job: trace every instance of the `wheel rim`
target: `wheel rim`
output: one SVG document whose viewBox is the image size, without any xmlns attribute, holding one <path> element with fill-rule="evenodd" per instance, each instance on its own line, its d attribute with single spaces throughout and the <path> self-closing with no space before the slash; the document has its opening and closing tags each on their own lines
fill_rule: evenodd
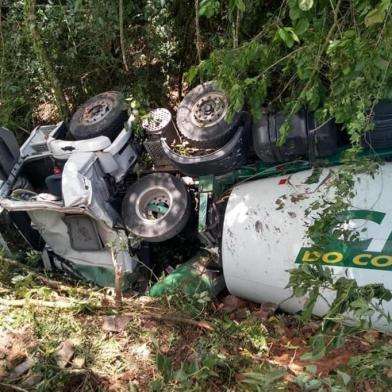
<svg viewBox="0 0 392 392">
<path fill-rule="evenodd" d="M 107 116 L 112 109 L 113 105 L 111 101 L 106 99 L 100 99 L 89 105 L 85 107 L 81 120 L 84 125 L 89 125 L 94 124 L 100 121 Z"/>
<path fill-rule="evenodd" d="M 158 188 L 149 189 L 142 193 L 138 198 L 136 202 L 136 211 L 138 216 L 144 221 L 150 223 L 154 223 L 163 219 L 169 212 L 171 208 L 172 204 L 172 200 L 171 196 L 168 191 L 164 188 L 156 187 Z"/>
<path fill-rule="evenodd" d="M 191 117 L 192 122 L 199 127 L 210 127 L 218 123 L 226 116 L 228 109 L 228 103 L 227 99 L 223 93 L 217 92 L 211 92 L 211 93 L 204 95 L 196 102 L 192 108 Z"/>
</svg>

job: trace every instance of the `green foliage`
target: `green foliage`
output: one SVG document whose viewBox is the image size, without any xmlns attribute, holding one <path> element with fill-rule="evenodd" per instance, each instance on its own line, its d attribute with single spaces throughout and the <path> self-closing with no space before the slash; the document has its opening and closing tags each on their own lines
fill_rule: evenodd
<svg viewBox="0 0 392 392">
<path fill-rule="evenodd" d="M 299 297 L 306 296 L 302 318 L 305 322 L 310 319 L 317 300 L 325 300 L 329 308 L 323 319 L 320 329 L 320 333 L 312 339 L 313 352 L 304 357 L 308 359 L 315 359 L 323 357 L 329 347 L 334 347 L 341 344 L 345 340 L 346 334 L 353 330 L 371 326 L 371 318 L 377 313 L 387 321 L 391 323 L 390 314 L 384 314 L 381 307 L 382 301 L 388 301 L 392 297 L 392 293 L 382 285 L 374 284 L 359 286 L 355 280 L 341 277 L 336 279 L 331 268 L 326 268 L 319 264 L 308 263 L 290 271 L 290 278 L 288 286 L 292 288 L 294 295 Z M 336 171 L 330 173 L 327 185 L 322 197 L 311 204 L 305 212 L 306 217 L 311 218 L 307 233 L 314 250 L 320 253 L 335 241 L 353 243 L 359 240 L 360 233 L 355 230 L 350 229 L 348 211 L 354 209 L 353 201 L 356 195 L 354 189 L 358 174 L 365 172 L 372 177 L 379 171 L 379 165 L 377 160 L 357 159 L 358 149 L 354 147 L 347 151 L 345 158 L 346 164 Z M 331 304 L 321 295 L 326 290 L 331 290 L 337 295 Z M 343 321 L 353 317 L 356 321 L 351 328 L 343 326 Z M 331 337 L 327 343 L 324 334 L 334 331 Z M 313 174 L 308 180 L 312 180 Z"/>
<path fill-rule="evenodd" d="M 319 297 L 327 303 L 328 309 L 320 325 L 318 332 L 311 340 L 312 352 L 304 355 L 302 359 L 315 360 L 322 358 L 329 348 L 338 347 L 343 344 L 349 334 L 372 326 L 372 317 L 377 313 L 387 322 L 391 322 L 391 316 L 383 312 L 381 306 L 383 301 L 389 302 L 392 298 L 392 293 L 381 284 L 369 284 L 361 286 L 353 279 L 342 277 L 335 279 L 332 269 L 316 264 L 304 264 L 290 271 L 290 278 L 288 286 L 292 289 L 295 296 L 301 297 L 306 295 L 307 297 L 301 317 L 304 322 L 309 320 Z M 321 294 L 325 290 L 336 295 L 331 303 Z M 349 316 L 353 325 L 345 326 L 343 322 Z"/>
<path fill-rule="evenodd" d="M 262 354 L 268 354 L 267 337 L 267 331 L 260 321 L 250 315 L 241 322 L 232 321 L 226 314 L 212 319 L 213 331 L 200 337 L 197 344 L 192 349 L 192 355 L 179 363 L 177 359 L 161 353 L 158 342 L 153 343 L 156 349 L 155 360 L 155 365 L 158 374 L 150 384 L 151 390 L 156 391 L 170 390 L 177 391 L 200 391 L 207 390 L 205 386 L 224 381 L 226 386 L 236 383 L 235 373 L 241 369 L 240 382 L 243 390 L 259 390 L 263 386 L 273 387 L 277 385 L 281 386 L 282 370 L 275 367 L 265 366 L 257 366 L 254 362 L 254 358 L 261 358 Z M 208 318 L 208 313 L 203 315 Z"/>
<path fill-rule="evenodd" d="M 300 41 L 297 35 L 295 30 L 291 27 L 283 27 L 278 29 L 277 33 L 277 37 L 278 37 L 285 43 L 288 48 L 292 48 L 295 43 L 299 43 Z M 297 30 L 303 30 L 303 27 L 298 28 L 298 26 L 297 25 Z"/>
<path fill-rule="evenodd" d="M 206 291 L 199 290 L 199 287 L 203 288 L 202 284 L 198 282 L 198 287 L 193 287 L 195 292 L 190 293 L 187 285 L 191 283 L 194 285 L 196 284 L 189 279 L 182 282 L 179 286 L 174 288 L 165 298 L 169 305 L 182 312 L 189 315 L 194 318 L 200 317 L 207 309 L 207 307 L 211 300 L 210 294 Z"/>
<path fill-rule="evenodd" d="M 158 352 L 155 358 L 158 375 L 150 384 L 151 390 L 155 392 L 168 390 L 169 387 L 170 390 L 189 391 L 195 391 L 202 390 L 201 387 L 206 380 L 213 378 L 219 378 L 219 374 L 216 373 L 216 369 L 222 366 L 222 360 L 217 356 L 212 354 L 206 355 L 199 360 L 182 362 L 179 368 L 176 368 L 171 360 L 166 356 Z"/>
<path fill-rule="evenodd" d="M 245 372 L 241 374 L 240 384 L 245 391 L 253 391 L 257 392 L 272 391 L 286 390 L 287 386 L 282 381 L 283 376 L 287 373 L 286 369 L 270 366 L 264 364 L 257 369 L 255 369 L 250 372 Z"/>
<path fill-rule="evenodd" d="M 365 19 L 365 23 L 366 27 L 370 27 L 374 25 L 379 23 L 383 23 L 387 14 L 388 11 L 391 4 L 391 0 L 381 0 L 376 7 L 371 10 L 366 16 Z"/>
<path fill-rule="evenodd" d="M 349 210 L 353 207 L 352 202 L 356 194 L 354 189 L 357 180 L 356 176 L 361 173 L 365 172 L 372 177 L 378 172 L 379 168 L 377 161 L 368 159 L 362 159 L 358 160 L 355 158 L 357 150 L 353 149 L 347 151 L 345 159 L 346 164 L 336 170 L 331 172 L 323 196 L 311 203 L 305 212 L 305 216 L 312 219 L 310 224 L 307 233 L 315 248 L 321 251 L 334 239 L 338 238 L 342 238 L 346 241 L 354 241 L 359 234 L 346 229 L 345 226 L 349 220 L 345 214 Z"/>
<path fill-rule="evenodd" d="M 30 267 L 35 268 L 39 267 L 42 262 L 42 253 L 34 250 L 30 250 L 26 252 L 26 254 L 25 263 Z"/>
<path fill-rule="evenodd" d="M 376 384 L 379 389 L 377 390 L 390 390 L 392 382 L 386 375 L 386 370 L 390 369 L 390 365 L 392 360 L 392 348 L 391 344 L 383 344 L 372 349 L 369 353 L 356 356 L 350 359 L 349 365 L 352 370 L 352 381 L 357 385 L 365 380 L 372 381 Z"/>
<path fill-rule="evenodd" d="M 268 350 L 267 339 L 267 329 L 255 318 L 249 314 L 248 317 L 239 323 L 229 319 L 226 315 L 213 319 L 213 325 L 214 329 L 211 334 L 200 342 L 201 350 L 214 353 L 227 361 L 227 365 L 231 368 L 237 367 L 239 358 L 234 360 L 229 358 L 224 354 L 235 348 L 241 349 L 242 352 L 250 354 L 247 356 L 252 357 L 251 352 L 255 355 L 260 355 Z"/>
<path fill-rule="evenodd" d="M 308 11 L 313 7 L 314 3 L 314 1 L 312 0 L 299 0 L 298 3 L 299 8 L 303 11 Z"/>
<path fill-rule="evenodd" d="M 385 391 L 390 390 L 391 384 L 390 378 L 387 377 L 386 372 L 390 367 L 392 348 L 390 344 L 378 345 L 367 353 L 353 356 L 346 367 L 342 370 L 336 369 L 336 374 L 331 374 L 328 376 L 320 377 L 317 373 L 317 367 L 314 365 L 306 365 L 305 372 L 301 373 L 296 377 L 295 382 L 303 391 L 327 391 L 338 392 L 363 390 L 366 385 L 372 385 L 372 390 L 377 391 Z"/>
<path fill-rule="evenodd" d="M 275 8 L 265 9 L 263 14 L 255 13 L 253 4 L 246 8 L 253 10 L 254 22 L 260 29 L 244 39 L 238 48 L 229 48 L 217 49 L 211 53 L 210 57 L 199 65 L 198 71 L 203 77 L 216 79 L 229 96 L 232 111 L 237 111 L 247 102 L 256 117 L 260 116 L 263 106 L 278 110 L 284 110 L 292 115 L 304 105 L 316 112 L 322 122 L 332 117 L 348 131 L 353 145 L 359 146 L 364 132 L 372 127 L 368 113 L 369 109 L 381 98 L 389 96 L 391 90 L 390 53 L 392 46 L 392 23 L 389 23 L 391 2 L 387 0 L 376 2 L 368 0 L 342 1 L 330 1 L 290 0 Z M 196 72 L 192 71 L 189 76 L 194 78 Z"/>
<path fill-rule="evenodd" d="M 58 83 L 72 111 L 89 97 L 106 90 L 119 89 L 141 101 L 146 109 L 151 106 L 168 104 L 167 94 L 170 88 L 181 80 L 183 69 L 192 63 L 194 57 L 192 17 L 188 17 L 188 8 L 194 4 L 190 1 L 163 1 L 159 0 L 124 2 L 124 39 L 126 60 L 129 66 L 129 73 L 124 69 L 121 52 L 118 2 L 96 1 L 91 0 L 43 1 L 36 4 L 35 21 L 24 16 L 24 6 L 35 2 L 31 0 L 5 0 L 1 2 L 0 47 L 0 124 L 18 132 L 28 133 L 34 122 L 53 122 L 61 118 L 55 104 L 54 81 Z"/>
<path fill-rule="evenodd" d="M 2 260 L 0 260 L 0 281 L 2 285 L 3 286 L 7 287 L 10 285 L 10 281 L 12 277 L 12 269 L 8 263 Z M 0 248 L 0 256 L 5 256 L 7 255 L 3 248 Z"/>
<path fill-rule="evenodd" d="M 307 391 L 363 391 L 369 384 L 374 391 L 390 391 L 390 365 L 392 358 L 391 344 L 386 343 L 388 338 L 376 338 L 372 346 L 361 344 L 368 352 L 353 356 L 345 366 L 337 366 L 326 376 L 321 375 L 318 363 L 307 366 L 302 373 L 293 375 L 291 370 L 298 362 L 296 345 L 282 344 L 280 332 L 275 338 L 268 333 L 274 330 L 274 323 L 264 327 L 257 318 L 253 317 L 250 309 L 242 321 L 231 320 L 228 314 L 217 312 L 207 312 L 202 316 L 213 325 L 214 330 L 206 332 L 185 324 L 152 324 L 144 318 L 146 302 L 128 298 L 132 307 L 132 319 L 127 327 L 119 334 L 102 331 L 103 315 L 108 313 L 103 309 L 87 314 L 30 306 L 27 301 L 22 308 L 7 307 L 0 315 L 0 325 L 2 333 L 8 330 L 17 331 L 23 328 L 23 334 L 31 338 L 33 345 L 23 346 L 28 339 L 23 339 L 22 351 L 27 350 L 28 357 L 37 360 L 31 372 L 9 383 L 25 381 L 32 372 L 42 377 L 33 390 L 43 392 L 72 390 L 89 391 L 105 391 L 109 388 L 116 390 L 185 391 L 195 392 L 215 390 L 262 391 L 298 390 Z M 73 342 L 75 350 L 74 356 L 85 359 L 84 369 L 75 369 L 70 365 L 61 370 L 57 363 L 57 353 L 60 345 L 66 338 Z M 31 282 L 26 282 L 25 297 L 46 299 L 64 294 L 44 286 L 39 288 L 30 286 Z M 294 334 L 302 329 L 295 330 L 298 325 L 293 316 L 284 316 L 278 325 L 289 327 Z M 168 312 L 166 304 L 151 303 L 147 306 L 159 314 Z M 292 359 L 290 365 L 282 367 L 277 365 L 285 355 Z M 326 336 L 316 335 L 314 347 L 321 346 Z M 5 295 L 18 298 L 22 293 L 5 291 Z M 13 286 L 20 284 L 22 289 L 23 281 L 17 279 Z M 358 333 L 355 342 L 364 339 Z M 134 381 L 129 383 L 130 370 Z"/>
<path fill-rule="evenodd" d="M 199 10 L 199 15 L 201 16 L 205 16 L 208 18 L 210 18 L 217 14 L 219 11 L 220 4 L 218 0 L 202 0 L 200 1 Z"/>
<path fill-rule="evenodd" d="M 305 372 L 298 375 L 295 380 L 296 384 L 300 387 L 302 391 L 340 392 L 344 392 L 348 390 L 347 388 L 349 383 L 351 379 L 350 375 L 344 372 L 337 370 L 336 375 L 332 375 L 327 377 L 317 377 L 317 367 L 313 365 L 308 365 Z"/>
</svg>

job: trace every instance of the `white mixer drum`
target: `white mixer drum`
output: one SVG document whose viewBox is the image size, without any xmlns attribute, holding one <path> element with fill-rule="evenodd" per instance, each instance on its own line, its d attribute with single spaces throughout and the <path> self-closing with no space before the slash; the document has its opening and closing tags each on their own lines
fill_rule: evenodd
<svg viewBox="0 0 392 392">
<path fill-rule="evenodd" d="M 282 309 L 289 312 L 296 312 L 302 309 L 306 298 L 291 298 L 293 292 L 286 288 L 289 280 L 289 270 L 301 263 L 316 261 L 332 268 L 336 277 L 343 276 L 356 279 L 358 284 L 382 283 L 387 288 L 392 290 L 392 200 L 389 191 L 392 186 L 392 163 L 385 163 L 374 178 L 366 174 L 361 175 L 355 186 L 356 195 L 352 202 L 352 208 L 347 213 L 350 228 L 358 232 L 359 239 L 351 243 L 345 243 L 338 239 L 321 254 L 312 251 L 305 234 L 311 218 L 305 216 L 305 211 L 311 203 L 325 195 L 328 183 L 338 167 L 324 168 L 315 183 L 310 183 L 311 170 L 253 181 L 235 187 L 231 193 L 225 213 L 222 244 L 222 255 L 224 276 L 228 289 L 232 294 L 256 302 L 273 302 L 279 304 Z M 319 297 L 313 313 L 321 316 L 328 310 L 327 303 Z M 388 325 L 385 319 L 377 320 L 375 315 L 374 326 L 383 330 L 392 330 L 392 325 Z M 392 314 L 392 301 L 383 302 L 383 310 Z M 335 294 L 326 290 L 323 294 L 330 304 Z"/>
</svg>

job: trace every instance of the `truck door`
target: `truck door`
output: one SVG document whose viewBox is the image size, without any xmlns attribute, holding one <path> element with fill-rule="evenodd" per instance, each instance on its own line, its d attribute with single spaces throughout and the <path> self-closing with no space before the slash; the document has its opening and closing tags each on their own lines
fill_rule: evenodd
<svg viewBox="0 0 392 392">
<path fill-rule="evenodd" d="M 36 231 L 31 229 L 31 221 L 26 212 L 13 212 L 9 213 L 0 208 L 0 220 L 1 224 L 0 239 L 0 246 L 9 251 L 8 245 L 11 248 L 20 249 L 24 241 L 20 239 L 20 235 L 33 249 L 41 250 L 44 244 L 43 240 Z M 20 149 L 14 133 L 4 127 L 0 127 L 0 198 L 7 196 L 13 183 L 14 178 L 17 173 L 18 160 L 20 156 Z"/>
</svg>

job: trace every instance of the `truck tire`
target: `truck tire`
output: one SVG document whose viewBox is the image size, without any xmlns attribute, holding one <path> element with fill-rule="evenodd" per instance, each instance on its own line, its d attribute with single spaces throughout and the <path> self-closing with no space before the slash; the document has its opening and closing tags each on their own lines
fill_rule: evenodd
<svg viewBox="0 0 392 392">
<path fill-rule="evenodd" d="M 229 125 L 225 120 L 228 109 L 228 102 L 223 92 L 219 90 L 214 82 L 207 82 L 197 86 L 193 89 L 185 96 L 178 109 L 176 118 L 178 130 L 189 142 L 193 146 L 201 148 L 220 148 L 230 140 L 238 125 L 238 116 L 235 116 L 234 121 Z"/>
<path fill-rule="evenodd" d="M 148 242 L 161 242 L 169 239 L 177 235 L 185 226 L 189 218 L 191 210 L 191 204 L 189 195 L 185 185 L 182 180 L 167 173 L 154 173 L 144 177 L 129 187 L 123 200 L 122 205 L 122 217 L 125 225 L 130 232 Z"/>
<path fill-rule="evenodd" d="M 187 156 L 179 155 L 171 149 L 164 138 L 161 139 L 161 145 L 163 150 L 167 157 L 177 168 L 183 174 L 195 177 L 203 175 L 219 175 L 227 173 L 241 166 L 246 163 L 247 158 L 250 148 L 249 144 L 250 140 L 251 120 L 249 114 L 243 113 L 243 120 L 232 138 L 221 148 L 209 154 L 201 156 Z"/>
<path fill-rule="evenodd" d="M 382 100 L 374 107 L 373 111 L 373 115 L 374 129 L 370 131 L 365 134 L 365 146 L 369 146 L 375 149 L 383 149 L 392 147 L 392 103 L 387 100 Z"/>
<path fill-rule="evenodd" d="M 334 154 L 337 149 L 337 133 L 335 121 L 331 120 L 319 126 L 312 112 L 302 109 L 292 116 L 289 132 L 283 145 L 278 144 L 281 126 L 287 120 L 287 115 L 282 112 L 265 114 L 254 124 L 252 132 L 254 149 L 256 154 L 262 162 L 272 164 L 282 162 L 287 162 L 301 158 L 311 160 L 328 156 Z"/>
<path fill-rule="evenodd" d="M 370 147 L 373 149 L 383 149 L 392 148 L 392 124 L 389 129 L 381 130 L 376 128 L 372 131 L 366 132 L 364 139 L 364 146 L 366 147 Z"/>
<path fill-rule="evenodd" d="M 70 132 L 76 140 L 90 139 L 99 136 L 107 136 L 113 141 L 123 128 L 124 124 L 128 117 L 127 112 L 125 108 L 122 93 L 115 91 L 105 92 L 93 97 L 79 107 L 72 117 L 70 123 Z"/>
</svg>

